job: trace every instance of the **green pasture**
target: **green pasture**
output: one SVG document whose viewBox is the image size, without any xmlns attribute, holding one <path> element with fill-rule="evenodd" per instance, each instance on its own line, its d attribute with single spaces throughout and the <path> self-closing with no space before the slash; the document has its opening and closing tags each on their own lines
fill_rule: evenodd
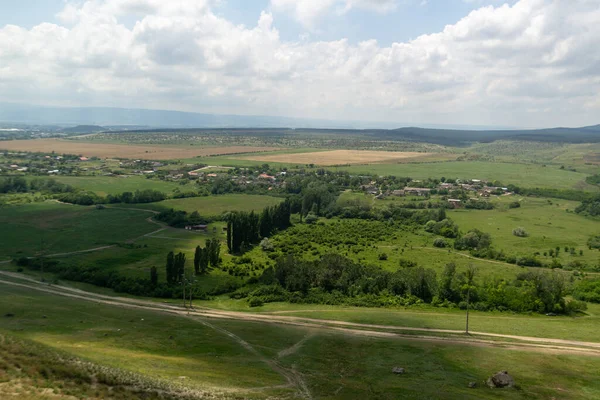
<svg viewBox="0 0 600 400">
<path fill-rule="evenodd" d="M 333 167 L 327 169 L 348 171 L 353 174 L 388 175 L 407 177 L 414 179 L 441 178 L 475 179 L 495 181 L 499 181 L 505 185 L 513 184 L 518 186 L 532 188 L 538 187 L 545 188 L 568 189 L 576 189 L 598 191 L 598 188 L 585 183 L 586 174 L 581 172 L 574 172 L 561 169 L 555 165 L 545 167 L 537 164 L 527 164 L 492 162 L 449 161 L 449 162 L 389 164 L 379 164 Z"/>
<path fill-rule="evenodd" d="M 83 250 L 131 240 L 156 230 L 158 226 L 147 221 L 148 213 L 132 210 L 108 209 L 99 210 L 94 207 L 86 207 L 47 202 L 0 208 L 0 223 L 3 227 L 0 231 L 0 257 L 4 258 L 24 256 L 33 256 L 40 253 L 51 254 Z"/>
<path fill-rule="evenodd" d="M 77 188 L 96 193 L 101 196 L 105 196 L 109 194 L 115 195 L 125 192 L 134 192 L 137 190 L 144 190 L 149 189 L 156 190 L 167 193 L 170 193 L 177 188 L 181 187 L 178 183 L 163 181 L 155 179 L 151 179 L 141 176 L 82 176 L 55 176 L 50 178 L 59 182 L 70 185 Z M 31 177 L 32 180 L 38 177 Z"/>
<path fill-rule="evenodd" d="M 168 209 L 182 210 L 191 213 L 197 210 L 201 215 L 210 216 L 219 215 L 226 212 L 237 211 L 261 211 L 265 208 L 279 204 L 284 199 L 275 197 L 258 195 L 234 194 L 225 195 L 166 200 L 158 203 L 154 203 L 155 207 L 160 207 Z M 145 205 L 137 205 L 142 208 Z"/>
<path fill-rule="evenodd" d="M 10 312 L 14 317 L 4 319 L 1 332 L 58 349 L 98 364 L 142 374 L 151 379 L 172 381 L 211 393 L 216 397 L 259 398 L 295 398 L 292 389 L 279 387 L 287 382 L 261 359 L 272 360 L 301 376 L 313 398 L 334 399 L 432 399 L 546 399 L 554 397 L 564 399 L 596 399 L 600 394 L 600 385 L 596 372 L 600 366 L 600 358 L 590 356 L 544 353 L 498 347 L 485 347 L 446 342 L 434 342 L 396 338 L 372 338 L 306 328 L 237 321 L 205 320 L 221 330 L 216 330 L 202 324 L 202 319 L 177 317 L 148 311 L 134 310 L 89 303 L 84 300 L 66 298 L 0 284 L 0 316 Z M 483 383 L 492 373 L 507 369 L 516 379 L 519 388 L 499 391 L 486 388 Z M 235 335 L 253 347 L 257 353 L 249 352 L 229 335 Z M 396 366 L 407 368 L 404 376 L 393 375 L 390 370 Z M 475 390 L 466 386 L 472 381 L 479 383 Z M 292 347 L 303 340 L 303 344 Z"/>
<path fill-rule="evenodd" d="M 448 216 L 454 220 L 463 232 L 476 228 L 488 233 L 492 236 L 492 243 L 495 248 L 504 250 L 507 254 L 524 255 L 532 255 L 536 252 L 541 252 L 540 259 L 546 262 L 551 262 L 551 256 L 544 257 L 543 253 L 560 246 L 560 251 L 558 259 L 563 264 L 575 261 L 579 261 L 595 266 L 600 260 L 600 252 L 587 249 L 587 243 L 589 236 L 600 234 L 600 220 L 585 217 L 571 212 L 579 203 L 562 200 L 513 196 L 509 198 L 502 198 L 498 203 L 497 209 L 491 210 L 454 210 L 448 211 Z M 513 229 L 523 227 L 530 236 L 522 238 L 513 235 Z M 510 209 L 505 205 L 510 201 L 518 201 L 522 204 L 520 208 Z M 574 247 L 577 254 L 564 253 L 564 247 Z M 583 255 L 579 255 L 579 250 L 583 250 Z"/>
<path fill-rule="evenodd" d="M 254 355 L 222 333 L 193 320 L 140 310 L 131 310 L 34 292 L 23 288 L 16 288 L 0 284 L 0 314 L 3 319 L 1 331 L 59 349 L 99 364 L 134 372 L 156 379 L 184 383 L 190 387 L 217 393 L 234 391 L 244 398 L 266 398 L 262 391 L 252 394 L 251 389 L 286 384 L 285 380 Z M 10 312 L 16 317 L 8 319 L 3 316 Z M 281 390 L 276 389 L 267 393 L 274 394 Z"/>
</svg>

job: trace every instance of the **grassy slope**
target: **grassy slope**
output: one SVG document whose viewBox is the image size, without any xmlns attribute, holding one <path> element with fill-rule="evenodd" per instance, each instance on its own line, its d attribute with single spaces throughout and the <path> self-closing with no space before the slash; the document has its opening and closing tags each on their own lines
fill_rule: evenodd
<svg viewBox="0 0 600 400">
<path fill-rule="evenodd" d="M 268 358 L 275 358 L 278 353 L 308 336 L 307 341 L 294 352 L 279 359 L 280 363 L 301 373 L 314 398 L 347 399 L 379 398 L 384 399 L 410 398 L 415 399 L 445 398 L 486 399 L 514 399 L 559 397 L 563 399 L 594 399 L 600 395 L 600 385 L 595 372 L 600 366 L 600 359 L 592 357 L 536 353 L 498 348 L 485 348 L 460 345 L 392 339 L 363 338 L 302 328 L 274 326 L 255 323 L 226 321 L 210 322 L 239 336 Z M 27 291 L 2 285 L 0 293 L 0 315 L 10 312 L 16 315 L 12 318 L 4 318 L 2 330 L 16 336 L 36 341 L 97 363 L 143 374 L 150 378 L 183 383 L 193 388 L 217 392 L 224 391 L 245 398 L 259 398 L 269 395 L 281 397 L 291 393 L 283 389 L 248 390 L 255 388 L 282 384 L 282 378 L 228 337 L 195 321 L 142 311 L 133 311 Z M 517 380 L 520 389 L 503 391 L 491 390 L 480 386 L 490 374 L 503 369 L 509 370 Z M 401 377 L 390 374 L 393 366 L 401 366 L 407 369 L 407 374 Z M 469 381 L 481 383 L 478 389 L 466 389 Z"/>
<path fill-rule="evenodd" d="M 16 314 L 14 318 L 3 318 L 2 329 L 15 335 L 66 351 L 94 362 L 146 375 L 156 379 L 179 381 L 185 378 L 185 383 L 199 389 L 224 390 L 242 390 L 256 387 L 278 385 L 285 383 L 282 378 L 232 340 L 201 324 L 189 320 L 139 310 L 135 311 L 47 295 L 2 285 L 0 293 L 0 316 L 9 312 Z"/>
<path fill-rule="evenodd" d="M 85 207 L 52 203 L 37 203 L 25 205 L 0 208 L 0 223 L 3 227 L 0 231 L 0 254 L 1 258 L 17 256 L 21 254 L 29 256 L 40 251 L 42 239 L 44 243 L 44 251 L 49 254 L 82 250 L 108 245 L 112 243 L 126 241 L 156 230 L 157 226 L 146 221 L 147 214 L 132 210 L 115 210 L 109 209 L 97 210 L 93 207 Z"/>
</svg>

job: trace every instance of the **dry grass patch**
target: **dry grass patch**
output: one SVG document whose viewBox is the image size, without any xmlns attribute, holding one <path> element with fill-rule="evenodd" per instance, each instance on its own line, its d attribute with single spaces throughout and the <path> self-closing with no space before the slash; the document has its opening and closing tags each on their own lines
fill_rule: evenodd
<svg viewBox="0 0 600 400">
<path fill-rule="evenodd" d="M 92 157 L 161 160 L 180 159 L 209 156 L 260 152 L 276 150 L 281 150 L 280 148 L 241 146 L 209 147 L 182 147 L 155 145 L 137 145 L 92 143 L 68 140 L 52 139 L 42 139 L 38 140 L 22 140 L 8 141 L 0 143 L 0 149 L 11 151 L 40 152 L 55 152 L 59 154 L 71 154 Z"/>
<path fill-rule="evenodd" d="M 407 162 L 425 160 L 431 161 L 432 158 L 439 157 L 441 154 L 433 153 L 411 152 L 395 152 L 377 151 L 355 150 L 335 150 L 331 151 L 288 154 L 260 155 L 245 157 L 243 159 L 268 162 L 276 162 L 302 164 L 311 164 L 327 166 L 339 165 L 356 164 L 383 163 L 384 162 L 390 163 Z"/>
</svg>

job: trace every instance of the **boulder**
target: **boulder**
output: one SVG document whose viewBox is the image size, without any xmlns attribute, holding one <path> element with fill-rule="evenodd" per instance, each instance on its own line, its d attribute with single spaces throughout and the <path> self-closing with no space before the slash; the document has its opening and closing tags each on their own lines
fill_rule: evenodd
<svg viewBox="0 0 600 400">
<path fill-rule="evenodd" d="M 393 373 L 399 375 L 403 374 L 405 373 L 405 369 L 403 368 L 398 367 L 394 367 L 392 370 Z"/>
<path fill-rule="evenodd" d="M 515 382 L 513 378 L 509 375 L 507 371 L 501 371 L 490 377 L 487 381 L 487 385 L 492 388 L 511 388 L 515 386 Z"/>
<path fill-rule="evenodd" d="M 477 383 L 475 382 L 469 382 L 468 387 L 471 388 L 475 388 L 477 387 Z"/>
</svg>

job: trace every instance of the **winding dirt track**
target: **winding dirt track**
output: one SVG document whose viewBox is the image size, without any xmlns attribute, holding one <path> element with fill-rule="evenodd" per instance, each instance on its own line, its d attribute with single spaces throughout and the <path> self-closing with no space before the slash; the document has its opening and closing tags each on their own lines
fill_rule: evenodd
<svg viewBox="0 0 600 400">
<path fill-rule="evenodd" d="M 600 343 L 547 338 L 511 335 L 472 331 L 469 336 L 465 336 L 463 331 L 457 330 L 409 327 L 355 323 L 335 320 L 326 320 L 270 314 L 249 313 L 196 307 L 192 310 L 183 308 L 179 306 L 138 299 L 115 297 L 92 293 L 69 287 L 42 284 L 35 280 L 16 273 L 0 271 L 0 275 L 21 280 L 23 283 L 0 279 L 0 284 L 12 285 L 66 297 L 75 298 L 113 306 L 140 309 L 189 317 L 200 317 L 208 319 L 218 319 L 235 320 L 296 326 L 336 332 L 357 336 L 399 338 L 423 341 L 428 341 L 479 346 L 490 346 L 542 352 L 582 354 L 600 356 Z"/>
</svg>

